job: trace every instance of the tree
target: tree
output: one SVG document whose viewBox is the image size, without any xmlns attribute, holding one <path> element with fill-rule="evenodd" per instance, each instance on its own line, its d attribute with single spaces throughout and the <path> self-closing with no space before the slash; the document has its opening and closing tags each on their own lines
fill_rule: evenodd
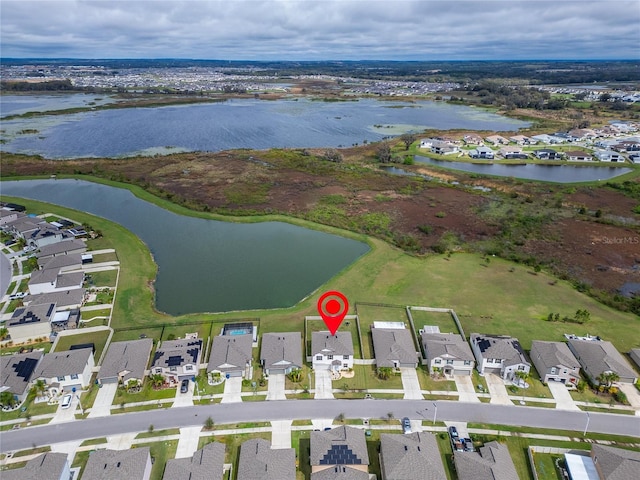
<svg viewBox="0 0 640 480">
<path fill-rule="evenodd" d="M 210 416 L 205 420 L 204 424 L 204 428 L 207 430 L 212 430 L 215 424 L 215 423 L 211 416 Z"/>
<path fill-rule="evenodd" d="M 619 375 L 616 372 L 610 371 L 606 372 L 602 372 L 597 378 L 599 384 L 603 386 L 608 390 L 611 388 L 612 384 L 620 379 Z"/>
<path fill-rule="evenodd" d="M 530 372 L 519 370 L 515 372 L 515 376 L 520 380 L 522 384 L 526 385 L 526 381 L 531 377 Z"/>
<path fill-rule="evenodd" d="M 335 420 L 341 423 L 344 423 L 345 419 L 345 417 L 344 413 L 341 413 L 337 415 L 335 419 L 337 419 Z"/>
<path fill-rule="evenodd" d="M 377 158 L 380 163 L 389 163 L 391 160 L 391 150 L 390 146 L 387 142 L 383 142 L 377 147 L 376 154 Z"/>
<path fill-rule="evenodd" d="M 323 158 L 326 160 L 336 163 L 340 163 L 344 160 L 342 155 L 338 150 L 334 149 L 329 149 L 324 151 Z"/>
<path fill-rule="evenodd" d="M 37 380 L 33 387 L 33 389 L 35 393 L 39 398 L 43 397 L 46 390 L 46 383 L 44 380 L 40 379 L 38 380 Z"/>
<path fill-rule="evenodd" d="M 581 324 L 586 322 L 590 320 L 590 313 L 588 310 L 584 309 L 578 309 L 576 312 L 574 317 L 576 322 L 580 323 Z"/>
<path fill-rule="evenodd" d="M 150 378 L 153 386 L 156 388 L 160 388 L 164 383 L 164 379 L 163 375 L 159 374 L 152 374 Z"/>
<path fill-rule="evenodd" d="M 376 374 L 378 378 L 382 380 L 386 380 L 390 378 L 393 372 L 392 368 L 390 367 L 378 367 L 376 371 Z"/>
<path fill-rule="evenodd" d="M 13 407 L 17 402 L 12 392 L 6 391 L 4 391 L 0 393 L 0 404 L 3 406 Z"/>
<path fill-rule="evenodd" d="M 402 135 L 401 134 L 400 140 L 404 143 L 405 147 L 407 151 L 411 146 L 417 139 L 416 135 L 412 133 L 406 133 Z"/>
<path fill-rule="evenodd" d="M 0 340 L 4 340 L 8 335 L 8 329 L 5 327 L 0 327 Z"/>
<path fill-rule="evenodd" d="M 297 383 L 301 382 L 302 376 L 302 370 L 300 369 L 293 369 L 289 374 L 289 378 L 292 382 Z"/>
</svg>

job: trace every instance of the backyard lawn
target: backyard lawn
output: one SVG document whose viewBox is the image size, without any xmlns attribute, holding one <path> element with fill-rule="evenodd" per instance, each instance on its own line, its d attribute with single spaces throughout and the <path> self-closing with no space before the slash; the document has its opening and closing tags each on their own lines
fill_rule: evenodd
<svg viewBox="0 0 640 480">
<path fill-rule="evenodd" d="M 108 329 L 86 333 L 82 329 L 78 329 L 71 335 L 59 336 L 54 350 L 57 352 L 69 350 L 72 345 L 93 343 L 95 348 L 94 357 L 96 364 L 97 364 L 103 351 L 110 333 Z"/>
</svg>

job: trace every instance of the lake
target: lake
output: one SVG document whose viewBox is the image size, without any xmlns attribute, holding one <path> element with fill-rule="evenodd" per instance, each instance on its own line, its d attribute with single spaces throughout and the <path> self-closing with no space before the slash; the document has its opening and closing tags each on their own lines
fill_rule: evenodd
<svg viewBox="0 0 640 480">
<path fill-rule="evenodd" d="M 147 244 L 159 268 L 155 284 L 157 309 L 175 315 L 191 313 L 274 308 L 293 306 L 368 251 L 369 247 L 364 243 L 333 235 L 280 222 L 268 222 L 244 224 L 208 220 L 179 215 L 137 198 L 128 190 L 71 179 L 49 180 L 2 181 L 0 185 L 2 194 L 34 199 L 84 211 L 110 220 L 120 224 L 135 234 Z"/>
<path fill-rule="evenodd" d="M 553 165 L 531 164 L 481 164 L 438 160 L 427 157 L 415 155 L 414 158 L 415 162 L 450 169 L 486 175 L 490 175 L 562 183 L 584 182 L 610 179 L 632 171 L 632 169 L 622 167 L 592 166 Z"/>
<path fill-rule="evenodd" d="M 2 150 L 17 153 L 36 154 L 55 159 L 86 157 L 115 157 L 186 151 L 217 151 L 240 148 L 258 149 L 279 148 L 313 148 L 350 146 L 357 143 L 376 141 L 408 131 L 421 131 L 425 129 L 458 129 L 501 131 L 515 131 L 530 124 L 471 107 L 428 101 L 381 101 L 370 99 L 330 102 L 300 98 L 271 101 L 254 99 L 234 99 L 222 102 L 161 107 L 116 109 L 2 121 Z M 25 111 L 24 104 L 17 108 L 15 102 L 25 102 L 25 96 L 0 96 L 1 111 Z M 53 109 L 50 95 L 41 101 L 47 104 L 30 108 Z M 38 102 L 38 96 L 30 96 L 31 103 Z M 84 96 L 74 102 L 87 101 Z"/>
</svg>

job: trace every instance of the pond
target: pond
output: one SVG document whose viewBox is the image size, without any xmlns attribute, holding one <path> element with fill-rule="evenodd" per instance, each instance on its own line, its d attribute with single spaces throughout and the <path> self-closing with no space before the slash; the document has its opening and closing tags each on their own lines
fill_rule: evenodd
<svg viewBox="0 0 640 480">
<path fill-rule="evenodd" d="M 173 315 L 192 313 L 289 307 L 297 303 L 369 250 L 365 243 L 281 222 L 268 222 L 244 224 L 215 221 L 179 215 L 137 198 L 128 190 L 77 180 L 52 180 L 4 181 L 0 183 L 2 194 L 34 199 L 84 211 L 119 223 L 142 239 L 150 249 L 159 268 L 155 284 L 157 309 Z"/>
<path fill-rule="evenodd" d="M 184 151 L 217 151 L 240 148 L 260 149 L 277 148 L 314 148 L 347 146 L 379 140 L 408 131 L 421 131 L 428 128 L 512 131 L 528 126 L 527 122 L 508 118 L 476 108 L 429 101 L 381 101 L 370 99 L 330 102 L 301 98 L 272 101 L 253 99 L 235 99 L 222 102 L 146 108 L 131 108 L 100 110 L 71 114 L 6 120 L 2 122 L 2 150 L 17 153 L 39 154 L 47 158 L 108 157 L 161 154 Z M 0 101 L 1 110 L 14 108 L 14 96 L 2 96 Z"/>
<path fill-rule="evenodd" d="M 544 165 L 540 164 L 475 164 L 463 162 L 437 160 L 427 157 L 417 155 L 413 157 L 416 162 L 444 168 L 486 175 L 490 175 L 562 183 L 597 181 L 610 179 L 632 171 L 630 168 L 601 166 Z"/>
</svg>

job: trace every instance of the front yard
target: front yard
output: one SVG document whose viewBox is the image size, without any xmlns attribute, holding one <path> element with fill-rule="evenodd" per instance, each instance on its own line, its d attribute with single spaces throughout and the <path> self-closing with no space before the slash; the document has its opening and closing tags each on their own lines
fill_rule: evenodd
<svg viewBox="0 0 640 480">
<path fill-rule="evenodd" d="M 174 398 L 176 393 L 176 387 L 170 388 L 165 388 L 157 389 L 153 388 L 152 382 L 146 377 L 142 389 L 136 393 L 128 393 L 124 387 L 119 387 L 116 392 L 112 405 L 119 405 L 124 404 L 158 400 L 172 398 Z"/>
<path fill-rule="evenodd" d="M 386 380 L 381 380 L 376 374 L 376 367 L 373 365 L 354 365 L 354 376 L 351 378 L 343 378 L 333 381 L 333 388 L 362 391 L 370 389 L 402 389 L 402 383 L 400 374 L 392 374 L 390 378 Z"/>
</svg>

